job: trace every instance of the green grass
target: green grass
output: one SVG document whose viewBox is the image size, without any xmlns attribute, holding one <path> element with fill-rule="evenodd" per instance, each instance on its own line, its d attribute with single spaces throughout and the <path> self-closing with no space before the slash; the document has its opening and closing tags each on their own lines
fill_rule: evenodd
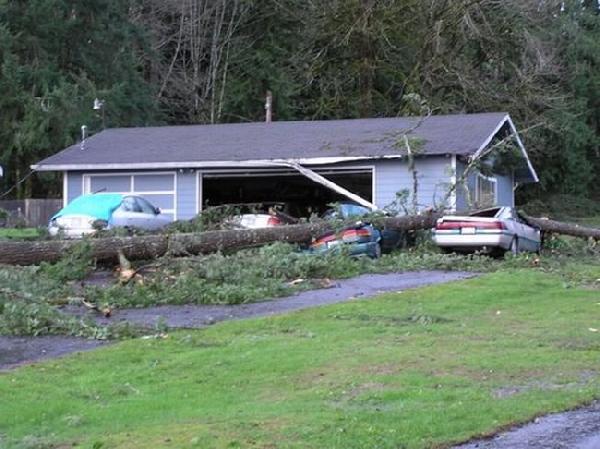
<svg viewBox="0 0 600 449">
<path fill-rule="evenodd" d="M 0 228 L 0 239 L 23 240 L 29 240 L 36 239 L 40 234 L 38 228 Z"/>
<path fill-rule="evenodd" d="M 600 297 L 596 288 L 574 287 L 553 275 L 534 270 L 521 269 L 490 274 L 468 281 L 392 294 L 270 318 L 223 323 L 204 330 L 175 332 L 164 339 L 129 340 L 109 347 L 0 374 L 0 447 L 28 447 L 137 448 L 431 448 L 462 440 L 546 413 L 568 408 L 600 396 L 600 334 L 589 329 L 599 328 Z M 600 277 L 598 266 L 585 275 Z"/>
</svg>

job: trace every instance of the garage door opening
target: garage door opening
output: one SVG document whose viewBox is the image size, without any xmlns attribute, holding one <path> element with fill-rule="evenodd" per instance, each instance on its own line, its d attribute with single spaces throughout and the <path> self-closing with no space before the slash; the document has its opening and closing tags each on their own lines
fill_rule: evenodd
<svg viewBox="0 0 600 449">
<path fill-rule="evenodd" d="M 203 208 L 228 204 L 271 203 L 275 202 L 285 204 L 284 211 L 288 214 L 297 217 L 308 217 L 313 213 L 320 214 L 328 208 L 328 204 L 339 202 L 351 202 L 348 198 L 333 191 L 317 183 L 294 171 L 274 171 L 235 173 L 203 173 L 201 180 L 201 195 Z M 366 169 L 338 170 L 314 170 L 329 180 L 371 202 L 373 201 L 373 175 L 371 167 Z"/>
</svg>

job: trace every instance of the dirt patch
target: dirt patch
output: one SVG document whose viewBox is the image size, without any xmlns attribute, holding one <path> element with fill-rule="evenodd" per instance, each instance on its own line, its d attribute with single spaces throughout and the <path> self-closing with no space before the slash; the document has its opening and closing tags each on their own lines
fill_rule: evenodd
<svg viewBox="0 0 600 449">
<path fill-rule="evenodd" d="M 522 385 L 512 385 L 496 389 L 492 393 L 495 398 L 500 399 L 505 398 L 526 392 L 530 390 L 542 390 L 553 391 L 571 389 L 586 387 L 597 379 L 598 373 L 588 370 L 580 373 L 579 377 L 580 378 L 572 382 L 564 383 L 556 383 L 548 381 L 544 381 L 534 380 Z"/>
<path fill-rule="evenodd" d="M 455 449 L 584 449 L 600 449 L 600 402 L 596 402 L 590 406 L 567 412 L 548 415 L 537 419 L 533 422 L 524 426 L 505 432 L 500 433 L 489 439 L 478 440 L 452 448 Z"/>
</svg>

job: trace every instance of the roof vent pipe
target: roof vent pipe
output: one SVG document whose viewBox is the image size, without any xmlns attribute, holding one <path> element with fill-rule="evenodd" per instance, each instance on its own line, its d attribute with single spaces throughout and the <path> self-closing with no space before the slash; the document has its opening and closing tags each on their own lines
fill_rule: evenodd
<svg viewBox="0 0 600 449">
<path fill-rule="evenodd" d="M 85 141 L 87 137 L 87 127 L 86 125 L 82 125 L 81 128 L 81 142 L 80 146 L 81 150 L 84 150 L 85 148 Z"/>
<path fill-rule="evenodd" d="M 272 93 L 269 89 L 266 94 L 266 100 L 265 105 L 266 115 L 265 119 L 266 123 L 270 123 L 272 120 Z"/>
</svg>

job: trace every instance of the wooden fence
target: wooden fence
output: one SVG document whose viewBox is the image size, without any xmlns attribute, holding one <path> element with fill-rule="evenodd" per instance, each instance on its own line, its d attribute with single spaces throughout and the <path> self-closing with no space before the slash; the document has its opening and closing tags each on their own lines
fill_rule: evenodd
<svg viewBox="0 0 600 449">
<path fill-rule="evenodd" d="M 0 209 L 5 209 L 11 214 L 7 222 L 7 226 L 13 226 L 19 224 L 23 224 L 29 227 L 33 227 L 46 226 L 50 217 L 63 207 L 63 203 L 62 199 L 27 199 L 23 200 L 4 200 L 0 201 Z"/>
</svg>

